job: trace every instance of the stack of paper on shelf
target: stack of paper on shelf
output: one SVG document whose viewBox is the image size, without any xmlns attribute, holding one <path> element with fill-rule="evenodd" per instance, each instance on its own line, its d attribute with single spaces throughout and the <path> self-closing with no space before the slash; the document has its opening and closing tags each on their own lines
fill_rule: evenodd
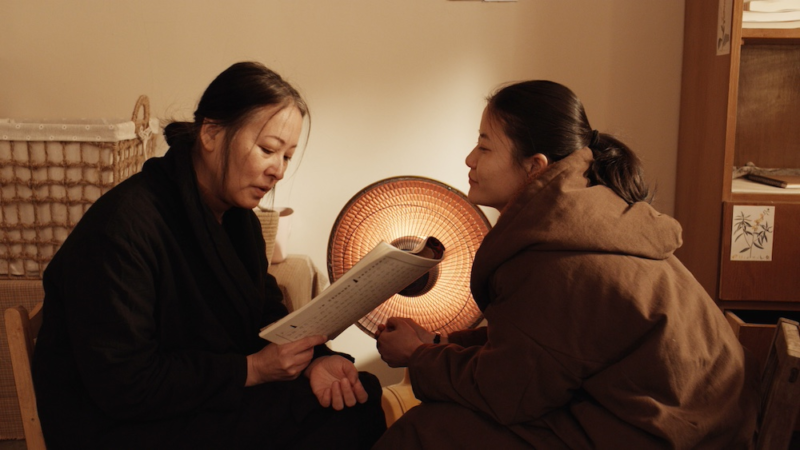
<svg viewBox="0 0 800 450">
<path fill-rule="evenodd" d="M 743 28 L 800 28 L 800 0 L 746 0 L 743 15 Z"/>
</svg>

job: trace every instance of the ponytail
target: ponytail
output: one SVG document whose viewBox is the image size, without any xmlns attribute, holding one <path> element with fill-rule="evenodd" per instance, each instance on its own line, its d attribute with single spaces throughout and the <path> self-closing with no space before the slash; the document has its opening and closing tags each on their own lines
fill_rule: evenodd
<svg viewBox="0 0 800 450">
<path fill-rule="evenodd" d="M 165 126 L 163 131 L 166 142 L 171 147 L 186 146 L 190 148 L 194 146 L 198 134 L 196 124 L 189 122 L 180 122 L 176 121 L 170 123 Z"/>
<path fill-rule="evenodd" d="M 610 135 L 599 132 L 591 128 L 582 103 L 570 89 L 558 83 L 545 80 L 531 80 L 503 86 L 488 98 L 487 112 L 503 126 L 503 130 L 513 145 L 514 157 L 518 163 L 535 154 L 543 154 L 551 162 L 559 161 L 577 150 L 588 147 L 592 150 L 594 161 L 585 175 L 592 185 L 602 185 L 611 189 L 629 204 L 641 201 L 650 201 L 650 192 L 644 180 L 641 161 L 627 146 Z"/>
<path fill-rule="evenodd" d="M 593 130 L 588 146 L 592 151 L 594 160 L 585 175 L 590 181 L 590 185 L 600 185 L 608 187 L 629 204 L 642 201 L 652 201 L 650 191 L 643 177 L 643 170 L 641 161 L 635 153 L 622 142 L 610 135 Z"/>
</svg>

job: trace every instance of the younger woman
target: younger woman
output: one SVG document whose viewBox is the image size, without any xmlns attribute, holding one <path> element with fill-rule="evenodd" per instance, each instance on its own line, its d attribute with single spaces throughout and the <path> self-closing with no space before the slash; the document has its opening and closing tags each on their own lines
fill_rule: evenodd
<svg viewBox="0 0 800 450">
<path fill-rule="evenodd" d="M 642 178 L 640 162 L 630 149 L 612 136 L 591 129 L 579 99 L 566 87 L 549 81 L 530 81 L 503 87 L 490 98 L 481 121 L 478 144 L 467 157 L 471 202 L 500 209 L 501 215 L 476 254 L 471 279 L 472 294 L 485 315 L 489 326 L 455 333 L 433 346 L 434 335 L 407 319 L 391 318 L 378 336 L 378 348 L 384 360 L 394 367 L 408 366 L 415 395 L 424 402 L 403 416 L 376 445 L 377 449 L 437 448 L 638 449 L 747 449 L 754 433 L 756 392 L 742 348 L 717 306 L 672 253 L 681 245 L 681 228 L 674 219 L 658 213 L 646 201 L 649 193 Z"/>
</svg>

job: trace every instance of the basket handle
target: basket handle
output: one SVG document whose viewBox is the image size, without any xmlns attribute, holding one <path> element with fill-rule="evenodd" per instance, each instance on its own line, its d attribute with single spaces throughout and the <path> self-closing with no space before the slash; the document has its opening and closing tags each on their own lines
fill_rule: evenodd
<svg viewBox="0 0 800 450">
<path fill-rule="evenodd" d="M 145 95 L 140 95 L 135 105 L 131 120 L 136 124 L 136 129 L 137 133 L 141 131 L 145 127 L 149 126 L 150 116 L 150 107 L 149 98 Z M 143 118 L 141 121 L 137 121 L 137 117 L 141 108 L 143 114 Z"/>
</svg>

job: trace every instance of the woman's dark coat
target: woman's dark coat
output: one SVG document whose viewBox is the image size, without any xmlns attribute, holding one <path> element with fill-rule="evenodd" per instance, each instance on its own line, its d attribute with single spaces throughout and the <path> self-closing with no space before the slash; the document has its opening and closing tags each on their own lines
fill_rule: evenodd
<svg viewBox="0 0 800 450">
<path fill-rule="evenodd" d="M 268 273 L 265 246 L 258 220 L 252 211 L 238 208 L 227 210 L 220 225 L 199 197 L 188 148 L 173 148 L 162 158 L 147 160 L 142 171 L 105 194 L 89 209 L 44 272 L 44 320 L 34 355 L 33 369 L 40 417 L 48 448 L 153 448 L 178 444 L 179 448 L 241 448 L 285 443 L 306 428 L 308 418 L 322 410 L 303 376 L 292 382 L 266 384 L 245 389 L 247 371 L 246 356 L 268 344 L 257 336 L 260 328 L 287 314 L 276 280 Z M 380 388 L 372 378 L 368 388 L 380 414 Z"/>
</svg>

